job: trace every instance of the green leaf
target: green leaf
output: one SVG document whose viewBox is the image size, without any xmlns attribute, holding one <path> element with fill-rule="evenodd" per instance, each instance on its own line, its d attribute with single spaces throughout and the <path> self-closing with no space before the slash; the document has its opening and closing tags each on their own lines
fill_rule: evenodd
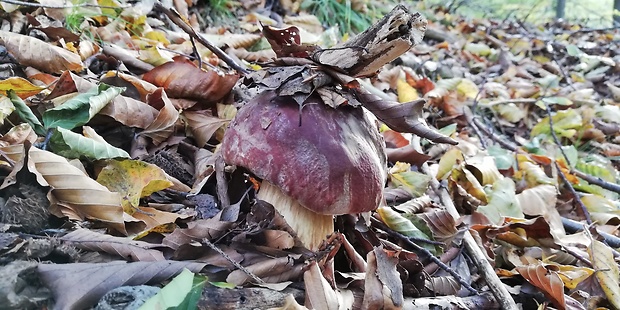
<svg viewBox="0 0 620 310">
<path fill-rule="evenodd" d="M 581 115 L 577 113 L 574 109 L 569 109 L 567 110 L 559 111 L 552 117 L 553 123 L 553 127 L 555 132 L 563 137 L 572 138 L 576 134 L 576 130 L 582 128 L 582 119 Z M 550 134 L 549 117 L 545 117 L 542 121 L 538 122 L 532 129 L 531 134 L 532 137 L 542 134 Z"/>
<path fill-rule="evenodd" d="M 578 57 L 584 54 L 576 45 L 574 45 L 570 44 L 572 45 L 567 45 L 566 48 L 568 55 L 574 57 Z"/>
<path fill-rule="evenodd" d="M 493 185 L 492 192 L 488 194 L 489 202 L 487 205 L 478 207 L 478 211 L 486 215 L 493 223 L 498 225 L 502 223 L 502 217 L 524 218 L 524 215 L 517 200 L 515 190 L 515 184 L 513 180 L 509 178 L 504 178 L 496 181 Z"/>
<path fill-rule="evenodd" d="M 501 170 L 505 170 L 509 169 L 514 166 L 516 162 L 515 155 L 511 152 L 501 147 L 496 145 L 491 145 L 487 150 L 489 155 L 494 158 L 497 169 Z"/>
<path fill-rule="evenodd" d="M 51 137 L 50 142 L 52 149 L 56 154 L 69 158 L 79 158 L 83 157 L 94 160 L 104 159 L 119 158 L 119 157 L 126 158 L 131 157 L 128 153 L 107 143 L 105 143 L 89 138 L 83 136 L 58 126 L 54 131 Z"/>
<path fill-rule="evenodd" d="M 185 268 L 181 273 L 174 278 L 170 283 L 165 286 L 154 296 L 148 299 L 138 310 L 161 309 L 196 309 L 197 304 L 201 295 L 203 287 L 207 281 L 207 278 L 203 276 L 197 276 Z"/>
<path fill-rule="evenodd" d="M 45 111 L 43 115 L 43 122 L 46 129 L 60 127 L 67 129 L 72 129 L 78 126 L 84 125 L 112 100 L 124 90 L 123 88 L 115 87 L 104 84 L 100 84 L 98 87 L 94 87 L 87 92 L 78 95 L 59 106 Z"/>
<path fill-rule="evenodd" d="M 13 90 L 10 90 L 6 93 L 13 104 L 18 114 L 21 119 L 29 124 L 35 131 L 38 135 L 45 136 L 46 132 L 41 123 L 29 107 L 25 104 L 21 98 L 19 98 Z"/>
<path fill-rule="evenodd" d="M 546 109 L 545 103 L 551 105 L 571 106 L 573 103 L 570 99 L 563 97 L 548 97 L 538 101 L 535 103 L 538 107 L 544 110 Z"/>
<path fill-rule="evenodd" d="M 410 193 L 415 197 L 419 197 L 423 195 L 427 191 L 428 187 L 431 177 L 425 174 L 417 172 L 411 171 L 407 171 L 405 172 L 395 173 L 390 176 L 393 183 L 398 186 L 402 186 Z"/>
<path fill-rule="evenodd" d="M 391 229 L 395 231 L 400 233 L 405 236 L 425 240 L 433 240 L 428 235 L 414 225 L 410 220 L 406 218 L 396 211 L 389 207 L 381 207 L 377 209 L 377 213 L 380 215 L 382 221 Z M 425 248 L 432 252 L 433 254 L 437 254 L 437 249 L 432 245 L 425 243 L 419 245 Z"/>
</svg>

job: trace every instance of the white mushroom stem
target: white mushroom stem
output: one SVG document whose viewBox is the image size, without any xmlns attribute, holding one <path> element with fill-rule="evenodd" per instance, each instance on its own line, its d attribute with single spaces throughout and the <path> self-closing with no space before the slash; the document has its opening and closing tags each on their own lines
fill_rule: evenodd
<svg viewBox="0 0 620 310">
<path fill-rule="evenodd" d="M 303 246 L 313 251 L 317 251 L 321 243 L 329 235 L 333 233 L 334 229 L 333 216 L 316 213 L 302 206 L 298 201 L 283 193 L 280 188 L 267 181 L 263 181 L 257 194 L 257 198 L 272 204 L 277 211 L 281 214 L 286 222 L 296 234 Z"/>
</svg>

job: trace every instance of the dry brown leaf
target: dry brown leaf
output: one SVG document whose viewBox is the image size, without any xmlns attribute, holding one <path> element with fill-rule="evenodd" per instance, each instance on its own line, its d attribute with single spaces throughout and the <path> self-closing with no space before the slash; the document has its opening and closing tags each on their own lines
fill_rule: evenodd
<svg viewBox="0 0 620 310">
<path fill-rule="evenodd" d="M 169 246 L 176 250 L 182 245 L 195 241 L 199 241 L 205 238 L 212 240 L 221 236 L 228 231 L 235 224 L 232 222 L 224 222 L 219 220 L 221 214 L 219 214 L 209 219 L 192 221 L 187 224 L 187 228 L 176 228 L 173 233 L 167 236 L 162 240 L 162 244 Z"/>
<path fill-rule="evenodd" d="M 117 262 L 93 264 L 87 263 L 59 264 L 39 264 L 38 271 L 42 281 L 52 291 L 56 303 L 54 309 L 62 309 L 73 310 L 90 308 L 107 292 L 120 286 L 134 286 L 149 283 L 157 283 L 177 275 L 186 268 L 193 272 L 200 272 L 205 264 L 188 261 L 184 262 L 176 261 L 135 262 L 129 263 L 122 261 Z"/>
<path fill-rule="evenodd" d="M 448 246 L 450 242 L 452 242 L 458 232 L 454 218 L 447 210 L 435 210 L 430 212 L 426 212 L 419 215 L 427 224 L 431 230 L 434 238 L 438 241 L 443 242 Z M 458 244 L 459 242 L 455 242 Z"/>
<path fill-rule="evenodd" d="M 42 71 L 50 73 L 61 73 L 66 70 L 73 71 L 80 71 L 84 69 L 80 56 L 69 51 L 32 37 L 0 30 L 0 45 L 3 45 L 14 58 L 23 66 L 31 66 Z"/>
<path fill-rule="evenodd" d="M 204 71 L 197 67 L 189 61 L 182 58 L 177 57 L 174 62 L 168 62 L 144 74 L 143 79 L 157 86 L 164 88 L 171 97 L 181 98 L 198 99 L 205 103 L 215 103 L 221 100 L 229 93 L 240 76 L 231 74 L 222 76 L 214 71 Z"/>
<path fill-rule="evenodd" d="M 21 157 L 27 165 L 29 171 L 35 174 L 39 184 L 52 187 L 51 196 L 52 204 L 50 212 L 59 217 L 66 216 L 73 220 L 84 220 L 85 218 L 100 221 L 121 232 L 126 234 L 120 195 L 109 190 L 91 178 L 79 169 L 69 163 L 65 158 L 50 152 L 33 147 L 21 147 Z M 6 177 L 3 187 L 16 180 Z M 25 151 L 29 153 L 27 157 L 22 157 Z M 16 165 L 15 169 L 21 169 L 22 165 Z"/>
<path fill-rule="evenodd" d="M 6 134 L 0 137 L 0 146 L 16 145 L 25 143 L 25 141 L 29 141 L 30 143 L 34 143 L 38 137 L 30 125 L 25 123 L 12 127 Z"/>
<path fill-rule="evenodd" d="M 559 309 L 566 309 L 566 304 L 564 292 L 564 284 L 557 272 L 552 265 L 545 266 L 541 263 L 540 263 L 536 265 L 517 266 L 516 269 L 529 283 L 539 288 L 544 295 L 553 303 L 553 305 Z"/>
<path fill-rule="evenodd" d="M 190 217 L 190 215 L 185 214 L 180 214 L 157 210 L 157 209 L 150 207 L 140 207 L 140 212 L 136 212 L 132 214 L 133 217 L 144 222 L 146 225 L 145 230 L 149 230 L 162 225 L 173 223 L 178 219 L 185 219 Z"/>
<path fill-rule="evenodd" d="M 124 125 L 129 127 L 146 128 L 153 123 L 158 113 L 157 109 L 145 103 L 132 98 L 119 95 L 114 98 L 113 101 L 106 105 L 103 109 L 99 111 L 99 114 L 109 116 Z"/>
<path fill-rule="evenodd" d="M 109 79 L 121 80 L 124 82 L 110 83 L 116 86 L 130 88 L 130 87 L 134 89 L 138 92 L 140 98 L 133 98 L 146 102 L 148 95 L 156 91 L 158 87 L 144 80 L 131 75 L 115 71 L 109 71 L 100 79 L 103 81 L 109 81 Z"/>
<path fill-rule="evenodd" d="M 366 274 L 362 309 L 398 309 L 402 308 L 404 303 L 403 288 L 399 273 L 396 269 L 396 265 L 398 262 L 398 258 L 394 256 L 390 257 L 386 250 L 381 246 L 368 253 L 367 258 L 367 264 L 368 268 Z"/>
<path fill-rule="evenodd" d="M 184 116 L 196 140 L 198 147 L 202 147 L 206 145 L 206 144 L 217 130 L 229 122 L 229 120 L 220 119 L 220 118 L 212 116 L 211 115 L 210 111 L 183 111 L 182 116 Z"/>
<path fill-rule="evenodd" d="M 223 34 L 206 34 L 205 37 L 212 42 L 212 44 L 216 45 L 219 47 L 242 48 L 248 48 L 252 46 L 258 42 L 262 38 L 260 35 L 248 33 L 241 34 L 231 33 L 227 33 Z"/>
<path fill-rule="evenodd" d="M 237 49 L 229 49 L 229 52 L 238 58 L 250 62 L 265 62 L 276 58 L 276 54 L 272 49 L 268 49 L 257 51 L 252 52 L 248 51 L 244 48 Z"/>
<path fill-rule="evenodd" d="M 97 86 L 96 84 L 84 78 L 78 76 L 66 70 L 60 77 L 54 85 L 51 93 L 44 99 L 49 100 L 54 99 L 59 97 L 77 92 L 79 93 L 83 93 Z"/>
<path fill-rule="evenodd" d="M 175 124 L 179 118 L 179 114 L 172 104 L 163 90 L 163 88 L 159 88 L 147 97 L 147 101 L 150 105 L 159 110 L 159 113 L 153 122 L 142 131 L 139 135 L 150 137 L 155 145 L 159 145 L 160 144 L 173 134 Z"/>
<path fill-rule="evenodd" d="M 433 277 L 429 279 L 430 285 L 429 283 L 429 287 L 433 292 L 433 293 L 441 296 L 456 295 L 460 289 L 461 286 L 455 278 L 451 276 L 442 276 L 438 277 Z"/>
<path fill-rule="evenodd" d="M 340 310 L 351 309 L 353 305 L 353 297 L 350 291 L 346 290 L 338 292 L 334 290 L 323 276 L 316 262 L 312 261 L 304 274 L 304 279 L 306 294 L 305 306 L 311 309 Z"/>
<path fill-rule="evenodd" d="M 141 241 L 137 241 L 127 238 L 117 237 L 99 233 L 85 229 L 78 229 L 60 238 L 61 241 L 67 242 L 82 250 L 93 251 L 99 251 L 108 253 L 113 255 L 117 255 L 128 261 L 161 261 L 165 260 L 162 252 L 156 249 L 166 247 L 162 245 L 154 244 Z"/>
</svg>

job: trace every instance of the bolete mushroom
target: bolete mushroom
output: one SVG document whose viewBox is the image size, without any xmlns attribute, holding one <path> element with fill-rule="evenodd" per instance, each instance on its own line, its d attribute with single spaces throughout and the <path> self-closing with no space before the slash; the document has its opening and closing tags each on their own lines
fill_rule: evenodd
<svg viewBox="0 0 620 310">
<path fill-rule="evenodd" d="M 241 108 L 226 130 L 221 146 L 221 153 L 226 163 L 243 167 L 263 180 L 256 198 L 270 202 L 295 232 L 303 245 L 312 250 L 317 250 L 322 241 L 334 230 L 333 215 L 344 214 L 355 214 L 376 209 L 382 198 L 382 192 L 387 173 L 387 167 L 384 142 L 375 125 L 365 114 L 362 108 L 343 106 L 333 108 L 324 104 L 318 96 L 312 96 L 305 101 L 303 109 L 290 97 L 278 97 L 274 91 L 265 91 Z"/>
</svg>

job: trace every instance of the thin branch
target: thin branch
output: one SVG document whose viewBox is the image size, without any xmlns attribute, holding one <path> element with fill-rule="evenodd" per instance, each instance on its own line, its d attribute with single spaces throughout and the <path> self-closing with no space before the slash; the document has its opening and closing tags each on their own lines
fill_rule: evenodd
<svg viewBox="0 0 620 310">
<path fill-rule="evenodd" d="M 17 0 L 0 0 L 0 2 L 23 6 L 40 8 L 59 9 L 68 9 L 73 8 L 88 7 L 105 8 L 109 9 L 128 8 L 132 6 L 128 4 L 117 6 L 112 6 L 98 5 L 89 3 L 85 3 L 72 5 L 52 5 L 37 3 L 26 2 Z"/>
<path fill-rule="evenodd" d="M 582 172 L 575 169 L 571 169 L 571 173 L 580 178 L 592 184 L 597 185 L 605 189 L 618 193 L 620 193 L 620 185 L 606 181 L 599 177 L 592 176 Z"/>
<path fill-rule="evenodd" d="M 592 219 L 587 208 L 574 188 L 570 182 L 566 177 L 562 171 L 557 161 L 553 161 L 554 165 L 558 172 L 560 177 L 565 185 L 568 189 L 576 201 L 583 213 L 585 217 L 588 224 L 592 224 Z M 549 121 L 549 125 L 551 134 L 556 144 L 559 148 L 566 162 L 569 167 L 572 166 L 567 156 L 562 147 L 561 141 L 560 141 L 555 132 L 552 119 L 551 110 L 548 104 L 543 99 L 543 103 L 545 104 L 546 111 L 548 115 Z"/>
<path fill-rule="evenodd" d="M 426 256 L 434 263 L 438 266 L 443 270 L 447 272 L 451 275 L 464 287 L 469 291 L 474 294 L 478 295 L 480 293 L 472 287 L 454 270 L 445 264 L 428 250 L 418 245 L 410 240 L 410 238 L 390 228 L 385 224 L 375 218 L 371 218 L 372 223 L 380 229 L 384 231 L 392 237 L 397 239 L 412 248 L 415 252 L 424 254 Z"/>
<path fill-rule="evenodd" d="M 242 74 L 248 75 L 251 72 L 236 62 L 228 55 L 222 50 L 216 46 L 203 36 L 195 31 L 177 12 L 170 9 L 166 8 L 159 2 L 155 2 L 154 8 L 162 12 L 175 24 L 181 28 L 192 37 L 197 41 L 202 44 L 210 50 L 232 68 Z"/>
<path fill-rule="evenodd" d="M 494 269 L 477 243 L 469 230 L 465 230 L 463 241 L 466 250 L 479 270 L 493 294 L 504 310 L 517 310 L 519 309 L 511 295 L 499 278 Z M 439 196 L 442 203 L 450 215 L 457 221 L 460 216 L 446 188 L 442 188 L 438 180 L 434 176 L 431 180 L 431 187 L 435 193 Z M 428 163 L 422 164 L 422 171 L 428 175 L 432 175 Z M 416 150 L 421 151 L 421 147 L 418 142 L 414 147 Z"/>
<path fill-rule="evenodd" d="M 210 248 L 217 252 L 237 268 L 242 271 L 251 278 L 258 284 L 265 284 L 264 280 L 261 279 L 249 270 L 243 266 L 238 262 L 234 260 L 228 255 L 215 245 L 208 240 L 208 239 L 205 238 L 201 240 L 205 244 Z"/>
</svg>

